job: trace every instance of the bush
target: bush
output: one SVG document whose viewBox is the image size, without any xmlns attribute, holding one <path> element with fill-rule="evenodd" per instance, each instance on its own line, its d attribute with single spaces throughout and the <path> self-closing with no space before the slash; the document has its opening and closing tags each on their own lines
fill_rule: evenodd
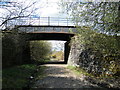
<svg viewBox="0 0 120 90">
<path fill-rule="evenodd" d="M 52 58 L 56 58 L 56 55 L 53 55 Z"/>
<path fill-rule="evenodd" d="M 43 41 L 31 41 L 30 44 L 30 48 L 31 58 L 36 61 L 43 62 L 44 62 L 45 59 L 48 59 L 49 55 L 51 52 L 51 44 L 49 42 Z"/>
<path fill-rule="evenodd" d="M 113 36 L 108 35 L 100 33 L 98 33 L 92 30 L 88 27 L 80 27 L 82 28 L 78 28 L 79 34 L 73 38 L 72 43 L 77 49 L 78 51 L 78 49 L 82 50 L 82 51 L 79 56 L 79 63 L 80 67 L 81 67 L 87 71 L 96 75 L 115 75 L 115 74 L 120 72 L 120 66 L 119 68 L 120 62 L 119 64 L 120 60 L 120 37 L 115 35 Z"/>
<path fill-rule="evenodd" d="M 29 54 L 27 52 L 29 48 L 28 46 L 28 42 L 26 42 L 26 38 L 23 34 L 19 34 L 17 31 L 11 31 L 9 32 L 3 32 L 2 35 L 2 64 L 3 68 L 11 66 L 18 65 L 26 63 L 29 63 L 30 59 L 29 61 Z"/>
</svg>

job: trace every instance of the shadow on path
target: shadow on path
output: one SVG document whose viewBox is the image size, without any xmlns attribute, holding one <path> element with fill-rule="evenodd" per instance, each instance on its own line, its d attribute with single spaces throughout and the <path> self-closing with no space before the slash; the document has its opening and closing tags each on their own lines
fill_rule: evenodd
<svg viewBox="0 0 120 90">
<path fill-rule="evenodd" d="M 67 64 L 63 61 L 50 61 L 46 62 L 42 62 L 41 65 L 48 64 Z"/>
<path fill-rule="evenodd" d="M 45 72 L 47 75 L 47 76 L 39 80 L 35 83 L 35 88 L 101 88 L 96 85 L 94 85 L 86 81 L 84 81 L 84 76 L 79 77 L 73 73 L 73 72 L 66 68 L 67 65 L 63 65 L 62 63 L 62 65 L 50 64 L 45 64 L 47 65 L 43 65 L 47 67 L 45 70 Z"/>
</svg>

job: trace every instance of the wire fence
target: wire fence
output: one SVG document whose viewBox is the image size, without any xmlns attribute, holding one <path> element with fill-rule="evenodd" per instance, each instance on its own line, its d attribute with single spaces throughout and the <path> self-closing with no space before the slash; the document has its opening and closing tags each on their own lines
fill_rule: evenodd
<svg viewBox="0 0 120 90">
<path fill-rule="evenodd" d="M 53 17 L 26 17 L 28 18 L 25 17 L 23 18 L 18 18 L 13 20 L 9 20 L 7 23 L 7 26 L 20 25 L 44 25 L 53 26 L 51 25 L 56 26 L 74 26 L 74 23 L 73 23 L 71 18 L 67 18 Z"/>
</svg>

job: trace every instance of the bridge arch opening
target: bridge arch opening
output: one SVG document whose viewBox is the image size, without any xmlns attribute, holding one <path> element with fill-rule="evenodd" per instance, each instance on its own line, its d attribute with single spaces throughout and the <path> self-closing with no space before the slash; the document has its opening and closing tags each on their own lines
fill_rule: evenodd
<svg viewBox="0 0 120 90">
<path fill-rule="evenodd" d="M 67 62 L 69 54 L 70 49 L 69 47 L 71 46 L 69 46 L 67 41 L 55 40 L 31 40 L 33 41 L 29 41 L 30 49 L 30 59 L 34 61 L 38 61 L 38 63 L 40 62 L 42 64 L 67 64 Z M 46 42 L 47 48 L 50 46 L 50 50 L 51 49 L 49 53 L 47 54 L 45 58 L 41 58 L 40 55 L 45 53 L 45 49 L 44 49 L 46 46 L 41 48 L 40 46 L 40 42 L 42 45 L 42 43 L 44 44 L 43 42 Z M 36 60 L 37 59 L 39 60 Z"/>
</svg>

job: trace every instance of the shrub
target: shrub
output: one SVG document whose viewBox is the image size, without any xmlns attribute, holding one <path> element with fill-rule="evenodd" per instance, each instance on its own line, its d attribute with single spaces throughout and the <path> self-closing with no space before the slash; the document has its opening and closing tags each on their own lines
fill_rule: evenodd
<svg viewBox="0 0 120 90">
<path fill-rule="evenodd" d="M 24 35 L 20 34 L 16 31 L 11 31 L 9 32 L 3 32 L 2 35 L 2 64 L 3 68 L 6 67 L 17 65 L 23 64 L 24 63 L 28 63 L 30 60 L 28 58 L 29 55 L 28 54 L 26 51 L 29 49 L 28 46 L 28 42 L 26 42 L 26 37 Z"/>
<path fill-rule="evenodd" d="M 74 44 L 74 48 L 76 44 L 78 46 L 76 47 L 82 50 L 82 53 L 80 53 L 79 58 L 79 63 L 80 67 L 81 67 L 89 72 L 93 73 L 94 74 L 101 75 L 99 74 L 108 75 L 115 75 L 115 74 L 120 72 L 120 66 L 119 68 L 120 62 L 119 64 L 120 60 L 120 37 L 115 35 L 114 36 L 110 35 L 108 35 L 96 32 L 92 30 L 88 27 L 80 27 L 82 28 L 78 28 L 79 34 L 73 38 L 72 42 L 70 43 Z M 100 74 L 99 72 L 100 70 Z"/>
<path fill-rule="evenodd" d="M 36 61 L 43 62 L 44 62 L 45 59 L 48 59 L 48 57 L 51 52 L 51 44 L 49 42 L 43 41 L 31 41 L 30 44 L 30 48 L 31 58 Z"/>
</svg>

